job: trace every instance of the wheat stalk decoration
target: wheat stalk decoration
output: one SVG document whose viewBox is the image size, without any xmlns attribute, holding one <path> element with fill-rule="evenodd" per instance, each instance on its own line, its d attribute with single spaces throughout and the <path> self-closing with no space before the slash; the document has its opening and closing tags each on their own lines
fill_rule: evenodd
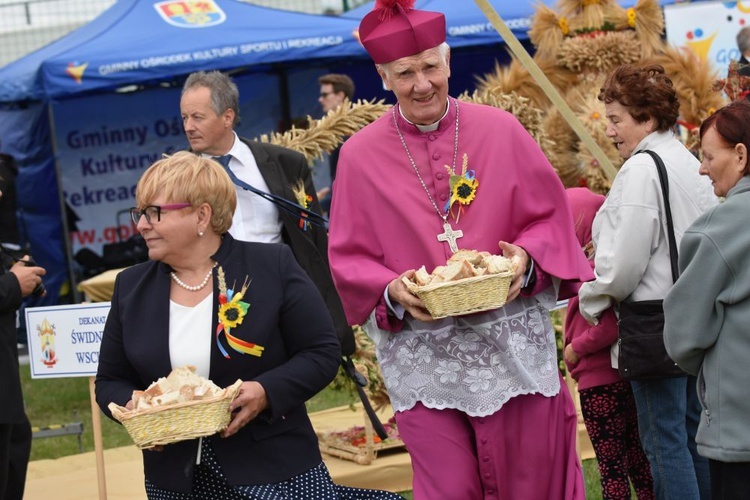
<svg viewBox="0 0 750 500">
<path fill-rule="evenodd" d="M 385 113 L 392 106 L 385 104 L 383 100 L 375 101 L 358 100 L 355 104 L 346 100 L 340 106 L 328 112 L 328 114 L 319 120 L 312 119 L 308 114 L 307 118 L 309 126 L 304 129 L 295 127 L 283 133 L 264 134 L 258 139 L 262 142 L 274 144 L 294 150 L 303 154 L 310 165 L 317 159 L 322 159 L 324 152 L 330 153 L 343 142 L 344 138 L 353 134 Z"/>
<path fill-rule="evenodd" d="M 308 114 L 307 119 L 309 124 L 307 128 L 293 128 L 283 133 L 262 134 L 258 140 L 294 150 L 304 155 L 310 165 L 317 159 L 322 159 L 324 153 L 329 153 L 341 144 L 345 138 L 355 133 L 384 114 L 392 106 L 380 100 L 374 101 L 359 100 L 354 103 L 346 100 L 340 106 L 328 112 L 328 114 L 319 120 L 312 119 Z M 549 148 L 549 141 L 541 126 L 542 114 L 540 110 L 529 105 L 529 99 L 512 92 L 503 94 L 496 91 L 476 91 L 470 95 L 466 92 L 459 96 L 459 100 L 493 106 L 507 111 L 516 116 L 522 124 L 546 152 Z"/>
</svg>

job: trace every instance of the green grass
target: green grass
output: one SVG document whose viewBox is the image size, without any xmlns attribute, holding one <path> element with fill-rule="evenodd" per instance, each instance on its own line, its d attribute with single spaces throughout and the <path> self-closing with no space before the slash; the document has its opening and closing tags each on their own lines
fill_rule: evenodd
<svg viewBox="0 0 750 500">
<path fill-rule="evenodd" d="M 93 451 L 94 447 L 89 392 L 89 382 L 87 378 L 31 379 L 28 366 L 22 366 L 20 370 L 27 414 L 33 427 L 43 427 L 80 421 L 85 425 L 82 440 L 84 451 Z M 34 439 L 32 443 L 31 460 L 54 459 L 78 453 L 78 440 L 76 436 L 63 436 L 51 438 Z M 356 397 L 344 391 L 337 391 L 327 388 L 307 402 L 308 411 L 312 412 L 355 402 Z M 101 415 L 103 443 L 105 449 L 131 445 L 132 441 L 123 427 Z M 601 499 L 601 491 L 598 472 L 595 460 L 586 460 L 583 464 L 587 500 Z M 404 492 L 400 494 L 409 500 L 413 498 L 411 492 Z"/>
<path fill-rule="evenodd" d="M 589 459 L 582 462 L 583 470 L 586 494 L 586 498 L 590 500 L 602 499 L 600 478 L 598 470 L 596 459 Z"/>
<path fill-rule="evenodd" d="M 58 424 L 64 424 L 79 421 L 85 426 L 82 441 L 84 451 L 94 451 L 94 446 L 88 378 L 31 379 L 28 366 L 21 366 L 21 378 L 27 414 L 32 426 L 40 428 Z M 32 443 L 31 460 L 52 459 L 78 453 L 79 449 L 77 436 L 62 436 L 52 438 L 34 439 Z M 103 443 L 105 449 L 129 445 L 133 442 L 123 427 L 101 415 Z"/>
</svg>

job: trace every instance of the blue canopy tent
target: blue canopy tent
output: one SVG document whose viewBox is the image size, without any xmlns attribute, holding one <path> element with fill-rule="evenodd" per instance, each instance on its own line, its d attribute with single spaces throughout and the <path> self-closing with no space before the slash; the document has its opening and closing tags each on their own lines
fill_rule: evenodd
<svg viewBox="0 0 750 500">
<path fill-rule="evenodd" d="M 488 21 L 474 0 L 468 0 L 459 2 L 454 0 L 416 0 L 414 8 L 445 13 L 446 18 L 447 36 L 447 42 L 452 49 L 480 45 L 484 45 L 502 42 L 497 33 Z M 519 40 L 528 39 L 528 31 L 536 5 L 542 4 L 554 9 L 558 0 L 543 0 L 525 1 L 489 0 L 492 6 Z M 373 9 L 375 2 L 371 1 L 357 8 L 344 13 L 341 17 L 359 21 Z M 633 7 L 638 0 L 619 0 L 619 4 L 624 7 Z M 685 0 L 659 0 L 659 4 L 663 6 L 685 2 Z"/>
<path fill-rule="evenodd" d="M 473 0 L 458 2 L 454 0 L 418 0 L 414 3 L 416 9 L 440 12 L 446 15 L 447 42 L 452 49 L 481 45 L 494 44 L 503 44 L 502 40 Z M 557 0 L 529 1 L 523 1 L 491 0 L 491 4 L 519 40 L 528 40 L 528 31 L 537 3 L 553 6 Z M 358 21 L 373 9 L 375 1 L 371 1 L 340 16 Z"/>
<path fill-rule="evenodd" d="M 452 51 L 450 88 L 452 95 L 457 95 L 465 91 L 474 89 L 477 76 L 493 72 L 496 62 L 505 63 L 510 59 L 505 43 L 489 22 L 474 0 L 416 0 L 414 8 L 440 12 L 446 15 L 447 41 Z M 529 40 L 528 32 L 535 9 L 539 3 L 554 8 L 558 0 L 524 0 L 520 1 L 490 0 L 491 4 L 518 40 L 532 53 L 534 49 Z M 377 76 L 370 64 L 367 68 L 368 78 L 363 78 L 365 94 L 390 99 L 391 95 L 382 90 Z M 341 16 L 358 22 L 373 9 L 375 2 L 371 1 L 345 13 Z M 658 0 L 661 7 L 690 0 Z M 360 71 L 358 62 L 352 70 L 352 64 L 342 67 L 342 71 L 351 73 Z M 625 7 L 634 6 L 638 0 L 619 0 L 619 4 Z"/>
<path fill-rule="evenodd" d="M 0 102 L 55 99 L 97 90 L 104 90 L 137 83 L 155 81 L 200 70 L 231 69 L 254 65 L 325 58 L 338 58 L 363 53 L 353 33 L 357 26 L 356 21 L 330 16 L 317 16 L 265 8 L 233 0 L 184 2 L 120 0 L 90 23 L 42 49 L 0 69 Z"/>
</svg>

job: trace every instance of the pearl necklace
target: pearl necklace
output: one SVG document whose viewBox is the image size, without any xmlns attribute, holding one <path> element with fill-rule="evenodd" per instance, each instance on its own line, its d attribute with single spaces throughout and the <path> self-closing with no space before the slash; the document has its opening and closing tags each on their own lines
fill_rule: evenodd
<svg viewBox="0 0 750 500">
<path fill-rule="evenodd" d="M 194 286 L 188 285 L 181 280 L 173 270 L 170 274 L 175 283 L 179 286 L 189 291 L 195 292 L 200 290 L 204 288 L 207 284 L 209 280 L 212 275 L 213 269 L 217 266 L 218 262 L 215 262 L 209 271 L 200 284 Z"/>
</svg>

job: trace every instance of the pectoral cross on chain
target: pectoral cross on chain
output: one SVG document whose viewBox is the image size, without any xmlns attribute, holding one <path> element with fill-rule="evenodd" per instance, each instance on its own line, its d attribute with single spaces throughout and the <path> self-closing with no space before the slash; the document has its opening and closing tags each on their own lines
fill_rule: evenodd
<svg viewBox="0 0 750 500">
<path fill-rule="evenodd" d="M 437 235 L 437 240 L 443 242 L 447 241 L 452 252 L 455 253 L 458 251 L 458 247 L 456 241 L 459 238 L 463 237 L 463 233 L 462 230 L 454 231 L 452 227 L 449 222 L 445 221 L 443 225 L 444 231 L 443 233 Z"/>
</svg>

